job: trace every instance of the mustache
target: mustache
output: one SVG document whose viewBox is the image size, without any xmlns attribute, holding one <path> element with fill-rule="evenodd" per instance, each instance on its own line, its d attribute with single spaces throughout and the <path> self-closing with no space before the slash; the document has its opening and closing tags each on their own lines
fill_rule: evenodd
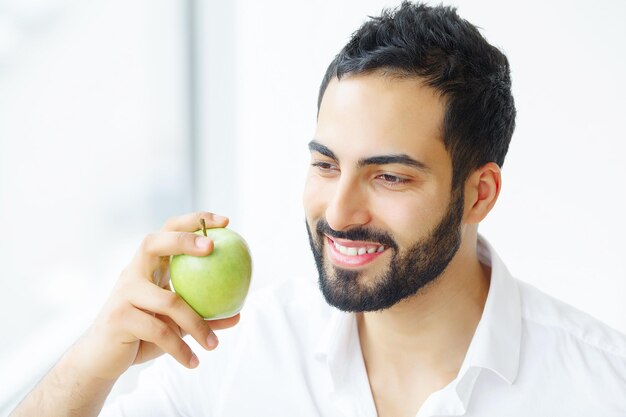
<svg viewBox="0 0 626 417">
<path fill-rule="evenodd" d="M 316 225 L 316 232 L 321 239 L 324 234 L 332 238 L 361 241 L 377 242 L 389 248 L 396 249 L 399 247 L 398 246 L 390 234 L 382 230 L 360 227 L 353 228 L 345 231 L 337 231 L 331 228 L 325 219 L 321 218 Z"/>
</svg>

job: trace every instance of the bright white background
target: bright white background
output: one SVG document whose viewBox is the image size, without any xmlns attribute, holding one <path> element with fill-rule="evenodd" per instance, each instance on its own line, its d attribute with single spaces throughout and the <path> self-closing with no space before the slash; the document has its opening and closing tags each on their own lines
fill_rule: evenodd
<svg viewBox="0 0 626 417">
<path fill-rule="evenodd" d="M 317 90 L 326 66 L 368 14 L 378 14 L 382 7 L 398 5 L 396 1 L 357 0 L 304 2 L 286 1 L 196 1 L 196 61 L 188 60 L 189 21 L 185 20 L 186 5 L 178 1 L 0 0 L 0 261 L 2 265 L 0 303 L 0 414 L 4 414 L 87 326 L 144 234 L 157 229 L 167 217 L 193 209 L 206 209 L 231 216 L 231 226 L 246 237 L 253 252 L 255 289 L 285 278 L 298 279 L 315 274 L 304 227 L 301 196 L 308 158 L 307 143 L 314 134 Z M 619 1 L 470 1 L 456 2 L 460 14 L 481 28 L 488 41 L 502 48 L 510 59 L 519 123 L 503 170 L 504 184 L 498 205 L 479 229 L 495 246 L 513 274 L 626 332 L 625 198 L 624 194 L 626 139 L 622 125 L 626 107 L 626 49 L 622 46 L 626 35 L 626 3 Z M 196 82 L 190 95 L 189 65 L 196 65 Z"/>
</svg>

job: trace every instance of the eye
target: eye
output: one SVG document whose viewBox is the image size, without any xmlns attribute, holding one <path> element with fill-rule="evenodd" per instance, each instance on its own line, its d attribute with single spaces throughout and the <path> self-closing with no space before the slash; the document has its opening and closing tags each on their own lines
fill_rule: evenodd
<svg viewBox="0 0 626 417">
<path fill-rule="evenodd" d="M 377 178 L 381 180 L 387 184 L 387 185 L 396 186 L 406 184 L 410 182 L 410 179 L 391 174 L 380 174 Z"/>
<path fill-rule="evenodd" d="M 318 161 L 311 162 L 311 166 L 315 168 L 320 174 L 331 174 L 336 172 L 339 171 L 338 167 L 334 164 L 332 162 L 324 161 Z"/>
</svg>

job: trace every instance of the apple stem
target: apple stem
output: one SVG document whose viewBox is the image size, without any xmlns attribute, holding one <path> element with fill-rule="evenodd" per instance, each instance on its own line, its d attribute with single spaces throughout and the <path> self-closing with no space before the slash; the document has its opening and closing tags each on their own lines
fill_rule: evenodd
<svg viewBox="0 0 626 417">
<path fill-rule="evenodd" d="M 206 230 L 206 226 L 205 221 L 202 217 L 200 220 L 200 222 L 204 236 L 207 236 Z"/>
</svg>

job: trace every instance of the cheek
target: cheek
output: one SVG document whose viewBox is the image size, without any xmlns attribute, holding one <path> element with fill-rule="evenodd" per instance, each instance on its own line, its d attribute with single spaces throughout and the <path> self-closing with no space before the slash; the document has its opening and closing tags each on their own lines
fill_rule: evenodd
<svg viewBox="0 0 626 417">
<path fill-rule="evenodd" d="M 376 217 L 381 225 L 391 233 L 398 244 L 402 247 L 410 246 L 418 240 L 426 236 L 438 222 L 443 214 L 442 209 L 439 203 L 434 197 L 420 194 L 409 194 L 398 198 L 378 200 L 375 207 Z"/>
<path fill-rule="evenodd" d="M 325 205 L 323 195 L 324 190 L 320 181 L 316 176 L 309 174 L 307 177 L 304 188 L 303 197 L 303 205 L 306 217 L 309 222 L 313 219 L 317 219 L 323 215 Z"/>
</svg>

